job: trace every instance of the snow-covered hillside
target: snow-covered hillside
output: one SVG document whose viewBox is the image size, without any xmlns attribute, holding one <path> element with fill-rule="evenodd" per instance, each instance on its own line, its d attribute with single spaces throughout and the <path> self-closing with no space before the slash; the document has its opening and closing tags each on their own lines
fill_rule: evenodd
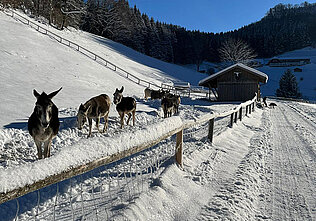
<svg viewBox="0 0 316 221">
<path fill-rule="evenodd" d="M 261 87 L 262 94 L 266 96 L 275 96 L 276 89 L 279 88 L 279 81 L 283 73 L 288 69 L 292 70 L 292 73 L 296 76 L 299 86 L 299 88 L 304 97 L 310 100 L 316 101 L 316 48 L 309 47 L 301 49 L 285 53 L 276 58 L 309 58 L 311 61 L 311 63 L 303 66 L 281 67 L 274 67 L 264 66 L 259 68 L 259 70 L 267 74 L 268 74 L 269 78 L 268 83 Z M 298 67 L 302 69 L 302 72 L 294 72 L 294 69 Z M 266 61 L 269 59 L 265 59 Z"/>
<path fill-rule="evenodd" d="M 143 97 L 143 92 L 144 88 L 131 83 L 123 77 L 119 77 L 116 73 L 86 58 L 84 55 L 64 46 L 59 45 L 56 41 L 47 37 L 1 13 L 0 28 L 1 26 L 1 37 L 0 41 L 1 51 L 0 57 L 1 73 L 1 95 L 6 104 L 1 106 L 0 113 L 8 113 L 0 119 L 0 125 L 4 126 L 10 123 L 24 121 L 32 111 L 34 102 L 34 97 L 30 96 L 34 88 L 41 92 L 42 91 L 49 92 L 63 86 L 62 92 L 54 99 L 57 106 L 61 108 L 70 107 L 76 108 L 81 103 L 97 94 L 104 93 L 112 95 L 117 87 L 125 86 L 125 90 L 124 94 L 132 96 Z M 159 84 L 163 82 L 186 80 L 194 84 L 205 76 L 189 69 L 184 68 L 180 66 L 169 64 L 146 56 L 115 42 L 87 33 L 75 30 L 69 31 L 56 31 L 55 29 L 44 26 L 58 34 L 83 46 L 142 79 Z"/>
<path fill-rule="evenodd" d="M 168 138 L 155 147 L 123 161 L 61 183 L 58 188 L 54 185 L 12 201 L 0 204 L 0 219 L 5 221 L 13 220 L 18 210 L 18 220 L 52 220 L 55 215 L 57 220 L 271 220 L 316 220 L 315 183 L 316 165 L 315 151 L 316 105 L 292 102 L 267 100 L 278 104 L 275 109 L 265 108 L 256 110 L 233 127 L 221 129 L 222 124 L 228 124 L 230 117 L 221 119 L 215 122 L 215 136 L 212 144 L 207 139 L 208 123 L 184 131 L 184 148 L 183 169 L 174 164 L 173 156 L 175 143 L 175 138 Z M 211 112 L 225 112 L 235 107 L 238 103 L 212 103 L 203 100 L 182 98 L 179 115 L 163 120 L 159 101 L 143 100 L 144 88 L 120 76 L 115 72 L 102 66 L 80 53 L 65 46 L 0 12 L 0 97 L 1 101 L 0 112 L 0 192 L 8 191 L 67 169 L 71 165 L 78 165 L 89 160 L 104 156 L 154 138 L 175 128 L 188 120 L 194 120 Z M 181 80 L 194 84 L 206 76 L 184 68 L 150 58 L 114 42 L 84 32 L 73 30 L 58 31 L 49 29 L 91 50 L 141 78 L 158 83 Z M 110 112 L 108 133 L 100 134 L 94 128 L 92 138 L 87 139 L 87 127 L 81 132 L 76 127 L 76 115 L 79 104 L 100 93 L 107 93 L 112 99 L 115 88 L 125 87 L 124 95 L 133 96 L 137 101 L 136 126 L 130 126 L 120 129 L 118 116 L 113 103 Z M 32 90 L 51 92 L 62 86 L 62 90 L 53 100 L 58 107 L 61 124 L 59 132 L 52 145 L 52 155 L 49 159 L 37 160 L 36 148 L 32 139 L 27 130 L 27 120 L 33 110 L 35 101 Z M 153 167 L 159 155 L 163 155 L 165 158 L 153 175 Z M 140 173 L 137 169 L 141 167 L 146 169 Z"/>
</svg>

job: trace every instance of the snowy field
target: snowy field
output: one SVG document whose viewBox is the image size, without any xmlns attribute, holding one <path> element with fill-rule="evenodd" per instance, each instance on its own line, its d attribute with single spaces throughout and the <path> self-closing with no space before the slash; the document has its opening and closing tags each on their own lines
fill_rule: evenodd
<svg viewBox="0 0 316 221">
<path fill-rule="evenodd" d="M 37 212 L 43 214 L 35 220 L 52 220 L 54 215 L 59 220 L 247 220 L 316 220 L 315 174 L 316 146 L 315 134 L 316 124 L 316 105 L 284 101 L 274 101 L 278 106 L 274 109 L 258 109 L 232 128 L 221 129 L 220 125 L 228 124 L 229 119 L 224 119 L 215 123 L 215 137 L 212 145 L 207 139 L 207 123 L 184 132 L 184 165 L 181 169 L 175 164 L 172 156 L 175 144 L 174 137 L 168 139 L 153 148 L 123 161 L 61 183 L 58 187 L 53 185 L 42 190 L 39 199 L 37 191 L 19 199 L 19 220 L 33 220 Z M 0 87 L 2 104 L 0 108 L 2 115 L 0 119 L 0 191 L 7 191 L 64 169 L 70 163 L 77 165 L 102 155 L 107 155 L 134 145 L 139 142 L 144 142 L 171 130 L 186 121 L 196 119 L 208 113 L 222 113 L 235 107 L 239 103 L 210 103 L 206 101 L 182 98 L 179 115 L 163 120 L 159 101 L 144 101 L 143 96 L 144 87 L 135 84 L 94 62 L 83 55 L 58 43 L 54 40 L 16 21 L 0 12 Z M 67 30 L 59 34 L 105 57 L 117 65 L 142 78 L 157 83 L 180 80 L 194 84 L 205 76 L 190 70 L 153 59 L 111 41 L 79 31 Z M 123 129 L 119 129 L 118 115 L 113 104 L 110 111 L 109 128 L 108 133 L 100 134 L 94 131 L 92 138 L 87 139 L 87 128 L 80 132 L 76 127 L 76 115 L 79 105 L 95 95 L 106 92 L 112 99 L 114 91 L 124 85 L 124 95 L 134 97 L 137 101 L 136 127 L 127 126 Z M 51 158 L 37 161 L 35 144 L 27 131 L 27 120 L 36 102 L 31 90 L 50 92 L 59 88 L 63 86 L 62 90 L 53 100 L 58 107 L 61 127 L 57 137 L 53 141 Z M 0 220 L 13 220 L 16 214 L 16 200 L 0 204 Z M 55 214 L 51 208 L 59 201 Z M 79 204 L 84 197 L 86 205 Z"/>
</svg>

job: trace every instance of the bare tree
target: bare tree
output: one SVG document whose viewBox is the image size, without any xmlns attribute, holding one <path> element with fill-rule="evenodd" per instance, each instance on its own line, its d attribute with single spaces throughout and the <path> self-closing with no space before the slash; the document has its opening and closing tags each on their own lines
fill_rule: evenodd
<svg viewBox="0 0 316 221">
<path fill-rule="evenodd" d="M 226 62 L 233 63 L 242 63 L 247 64 L 257 56 L 255 52 L 247 43 L 240 39 L 227 39 L 229 40 L 225 41 L 219 49 L 219 53 L 221 60 Z"/>
</svg>

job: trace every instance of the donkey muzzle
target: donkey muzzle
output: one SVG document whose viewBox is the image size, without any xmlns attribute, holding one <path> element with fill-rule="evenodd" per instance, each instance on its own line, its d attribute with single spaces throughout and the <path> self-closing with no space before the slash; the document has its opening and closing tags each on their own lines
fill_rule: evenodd
<svg viewBox="0 0 316 221">
<path fill-rule="evenodd" d="M 48 128 L 49 124 L 50 123 L 42 123 L 42 127 L 46 128 L 44 129 Z"/>
</svg>

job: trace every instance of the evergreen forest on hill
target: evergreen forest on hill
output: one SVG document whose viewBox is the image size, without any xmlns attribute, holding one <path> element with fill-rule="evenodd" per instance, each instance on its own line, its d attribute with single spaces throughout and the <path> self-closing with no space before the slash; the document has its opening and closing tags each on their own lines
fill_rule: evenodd
<svg viewBox="0 0 316 221">
<path fill-rule="evenodd" d="M 35 16 L 40 16 L 46 18 L 49 23 L 59 29 L 62 29 L 68 26 L 72 26 L 91 33 L 102 36 L 123 44 L 149 56 L 165 61 L 180 64 L 198 64 L 204 61 L 219 62 L 220 58 L 218 50 L 224 42 L 230 39 L 240 39 L 249 44 L 260 58 L 272 57 L 285 52 L 294 50 L 309 46 L 316 46 L 316 3 L 311 4 L 306 2 L 299 5 L 279 4 L 269 10 L 263 18 L 259 21 L 248 25 L 236 30 L 223 33 L 208 33 L 197 31 L 189 31 L 182 27 L 163 23 L 156 21 L 140 11 L 136 6 L 131 7 L 126 0 L 80 0 L 0 0 L 0 4 L 21 9 Z"/>
</svg>

